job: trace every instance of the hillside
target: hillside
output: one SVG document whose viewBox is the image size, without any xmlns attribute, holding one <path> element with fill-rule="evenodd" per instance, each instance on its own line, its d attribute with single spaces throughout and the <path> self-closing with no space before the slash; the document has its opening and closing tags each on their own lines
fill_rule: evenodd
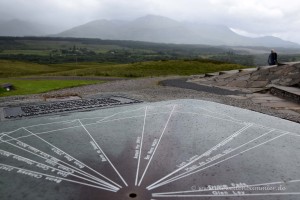
<svg viewBox="0 0 300 200">
<path fill-rule="evenodd" d="M 78 64 L 74 63 L 58 64 L 44 65 L 26 62 L 9 61 L 5 60 L 0 60 L 0 78 L 12 77 L 29 76 L 95 76 L 118 77 L 142 77 L 157 76 L 180 75 L 186 75 L 199 74 L 218 71 L 245 68 L 245 66 L 214 61 L 201 59 L 202 60 L 180 60 L 158 61 L 142 62 L 126 64 L 100 63 L 91 62 L 79 63 Z"/>
<path fill-rule="evenodd" d="M 9 60 L 14 60 L 32 62 L 43 64 L 82 62 L 98 62 L 129 63 L 147 61 L 167 60 L 192 59 L 197 59 L 201 58 L 245 65 L 250 66 L 259 66 L 266 65 L 267 59 L 270 49 L 265 47 L 240 47 L 218 46 L 170 44 L 143 42 L 124 40 L 107 40 L 84 38 L 65 38 L 43 37 L 0 37 L 0 59 Z M 290 48 L 275 48 L 279 55 L 279 62 L 285 62 L 296 61 L 300 59 L 300 49 Z"/>
<path fill-rule="evenodd" d="M 179 22 L 169 18 L 160 16 L 150 15 L 131 21 L 109 20 L 97 20 L 78 26 L 55 35 L 58 37 L 69 37 L 92 38 L 97 38 L 115 40 L 130 40 L 163 43 L 188 44 L 220 45 L 235 46 L 254 46 L 277 47 L 300 47 L 300 45 L 271 36 L 256 38 L 251 38 L 239 35 L 232 31 L 227 26 L 219 25 L 213 25 Z"/>
</svg>

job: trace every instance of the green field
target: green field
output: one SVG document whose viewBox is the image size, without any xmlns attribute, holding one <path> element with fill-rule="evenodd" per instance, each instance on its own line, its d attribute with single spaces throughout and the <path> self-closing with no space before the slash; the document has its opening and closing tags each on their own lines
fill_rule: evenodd
<svg viewBox="0 0 300 200">
<path fill-rule="evenodd" d="M 158 76 L 181 75 L 186 75 L 201 74 L 211 72 L 245 68 L 245 66 L 207 60 L 181 60 L 159 61 L 153 61 L 125 64 L 103 63 L 97 63 L 93 62 L 87 63 L 70 63 L 60 64 L 44 65 L 32 63 L 15 61 L 0 60 L 0 77 L 13 77 L 37 75 L 44 76 L 99 76 L 122 77 L 143 77 Z"/>
<path fill-rule="evenodd" d="M 100 81 L 65 80 L 22 80 L 19 78 L 33 76 L 37 77 L 50 76 L 95 76 L 118 77 L 127 77 L 131 78 L 160 76 L 179 75 L 189 75 L 220 71 L 245 68 L 245 66 L 214 61 L 206 60 L 180 60 L 158 61 L 152 61 L 126 64 L 104 63 L 97 63 L 93 62 L 85 63 L 75 63 L 53 64 L 50 65 L 27 62 L 4 60 L 0 60 L 0 85 L 4 83 L 10 83 L 14 85 L 15 90 L 7 92 L 2 89 L 0 91 L 0 97 L 3 96 L 20 95 L 41 93 L 53 90 L 90 84 L 100 83 Z"/>
<path fill-rule="evenodd" d="M 8 92 L 6 91 L 2 88 L 0 90 L 0 97 L 7 96 L 19 95 L 34 94 L 42 93 L 54 90 L 58 90 L 60 89 L 73 87 L 87 85 L 101 83 L 103 83 L 103 81 L 99 81 L 79 80 L 58 80 L 60 81 L 54 80 L 28 80 L 8 79 L 0 79 L 0 86 L 4 83 L 9 83 L 13 84 L 14 88 L 14 90 Z"/>
<path fill-rule="evenodd" d="M 244 66 L 233 64 L 220 63 L 208 61 L 198 60 L 193 61 L 175 60 L 169 61 L 154 61 L 137 63 L 129 64 L 114 64 L 100 65 L 97 63 L 81 63 L 79 68 L 73 70 L 56 72 L 47 74 L 47 75 L 64 76 L 101 76 L 124 77 L 141 77 L 158 76 L 181 75 L 185 76 L 186 75 L 201 74 L 211 72 L 244 68 Z M 68 64 L 64 64 L 62 65 L 55 65 L 59 68 L 68 66 Z"/>
<path fill-rule="evenodd" d="M 178 75 L 182 76 L 227 70 L 245 68 L 245 66 L 237 64 L 231 64 L 228 62 L 208 60 L 199 58 L 202 56 L 222 55 L 229 50 L 224 47 L 213 47 L 202 45 L 183 45 L 151 43 L 145 42 L 104 40 L 96 39 L 72 38 L 6 37 L 0 37 L 0 84 L 8 82 L 15 86 L 15 91 L 7 92 L 0 88 L 0 96 L 30 94 L 47 92 L 48 91 L 88 84 L 100 83 L 98 81 L 58 80 L 45 80 L 42 76 L 86 76 L 125 77 L 130 78 L 163 76 Z M 35 76 L 35 78 L 25 80 L 20 78 Z"/>
<path fill-rule="evenodd" d="M 51 53 L 50 52 L 49 50 L 2 50 L 0 53 L 1 54 L 20 55 L 18 54 L 28 55 L 32 55 L 47 56 Z"/>
</svg>

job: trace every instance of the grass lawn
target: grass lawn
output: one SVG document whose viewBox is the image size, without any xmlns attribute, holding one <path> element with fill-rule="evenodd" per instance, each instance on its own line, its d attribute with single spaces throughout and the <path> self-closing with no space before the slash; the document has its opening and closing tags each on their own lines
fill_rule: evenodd
<svg viewBox="0 0 300 200">
<path fill-rule="evenodd" d="M 107 66 L 108 64 L 110 66 L 114 64 L 106 63 L 71 63 L 52 65 L 39 64 L 31 62 L 14 61 L 8 60 L 0 60 L 0 78 L 15 77 L 28 76 L 37 75 L 41 75 L 51 73 L 64 72 L 68 73 L 68 71 L 71 71 L 76 69 L 80 69 L 84 70 L 89 68 L 98 67 L 102 66 L 103 65 Z"/>
<path fill-rule="evenodd" d="M 9 77 L 14 77 L 38 75 L 57 76 L 99 76 L 122 77 L 142 77 L 157 76 L 180 75 L 187 75 L 200 74 L 212 72 L 245 68 L 246 66 L 235 64 L 226 63 L 207 60 L 179 60 L 157 61 L 142 62 L 126 64 L 106 63 L 87 62 L 44 65 L 35 63 L 4 60 L 0 60 L 0 77 L 6 78 Z"/>
<path fill-rule="evenodd" d="M 2 50 L 4 51 L 0 52 L 0 54 L 5 54 L 16 55 L 20 54 L 27 55 L 37 55 L 46 56 L 50 54 L 50 50 Z"/>
<path fill-rule="evenodd" d="M 168 61 L 156 61 L 144 62 L 125 64 L 120 64 L 100 63 L 82 63 L 78 64 L 76 69 L 66 71 L 62 71 L 46 73 L 45 75 L 62 76 L 100 76 L 123 77 L 142 77 L 157 76 L 180 75 L 185 75 L 201 74 L 220 71 L 238 69 L 246 68 L 246 66 L 235 64 L 226 63 L 209 61 L 210 60 L 170 60 Z M 73 64 L 61 64 L 57 65 L 51 65 L 52 67 L 61 68 L 68 68 L 68 65 L 75 65 Z"/>
<path fill-rule="evenodd" d="M 100 83 L 102 81 L 72 80 L 20 80 L 15 77 L 34 76 L 96 76 L 119 77 L 150 77 L 176 75 L 181 75 L 183 76 L 228 70 L 247 68 L 246 66 L 208 60 L 198 59 L 200 60 L 178 60 L 156 61 L 142 62 L 125 64 L 107 63 L 97 63 L 93 62 L 85 63 L 71 63 L 59 64 L 43 65 L 35 63 L 4 60 L 0 60 L 0 85 L 4 83 L 10 83 L 15 86 L 15 90 L 8 92 L 0 89 L 0 97 L 5 96 L 20 95 L 42 93 L 53 90 L 90 84 Z"/>
<path fill-rule="evenodd" d="M 49 91 L 78 86 L 86 85 L 99 83 L 103 83 L 103 81 L 78 80 L 27 80 L 7 79 L 0 79 L 0 86 L 4 83 L 10 83 L 14 85 L 15 89 L 9 92 L 5 91 L 2 87 L 0 90 L 0 97 L 7 96 L 19 95 L 34 94 L 43 93 Z"/>
</svg>

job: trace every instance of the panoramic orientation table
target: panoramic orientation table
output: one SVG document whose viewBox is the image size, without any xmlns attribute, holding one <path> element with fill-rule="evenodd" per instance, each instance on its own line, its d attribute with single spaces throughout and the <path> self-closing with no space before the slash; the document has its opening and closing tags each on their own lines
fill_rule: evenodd
<svg viewBox="0 0 300 200">
<path fill-rule="evenodd" d="M 194 200 L 209 199 L 218 200 L 222 199 L 237 200 L 243 199 L 250 200 L 300 200 L 300 124 L 243 109 L 206 101 L 194 100 L 176 100 L 154 103 L 144 103 L 83 112 L 78 112 L 17 120 L 8 120 L 0 123 L 0 200 L 32 200 L 36 199 L 79 200 L 124 200 L 134 199 L 145 200 L 158 200 L 185 199 Z"/>
</svg>

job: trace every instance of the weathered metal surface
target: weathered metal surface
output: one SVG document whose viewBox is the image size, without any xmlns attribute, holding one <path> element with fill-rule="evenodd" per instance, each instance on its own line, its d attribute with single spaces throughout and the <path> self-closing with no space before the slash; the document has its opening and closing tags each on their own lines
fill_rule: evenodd
<svg viewBox="0 0 300 200">
<path fill-rule="evenodd" d="M 91 200 L 99 199 L 112 200 L 122 200 L 137 199 L 141 200 L 186 199 L 218 199 L 295 200 L 300 198 L 300 148 L 300 125 L 295 123 L 254 112 L 210 102 L 193 100 L 178 100 L 165 102 L 142 104 L 85 112 L 73 113 L 63 116 L 52 116 L 0 122 L 0 200 L 24 199 Z"/>
<path fill-rule="evenodd" d="M 120 105 L 129 104 L 139 103 L 142 101 L 127 98 L 125 97 L 112 97 L 93 99 L 85 99 L 65 101 L 54 102 L 50 103 L 36 104 L 26 105 L 19 107 L 12 107 L 4 108 L 5 119 L 11 119 L 15 118 L 28 117 L 43 115 L 76 111 L 89 110 L 94 109 L 111 107 Z"/>
</svg>

